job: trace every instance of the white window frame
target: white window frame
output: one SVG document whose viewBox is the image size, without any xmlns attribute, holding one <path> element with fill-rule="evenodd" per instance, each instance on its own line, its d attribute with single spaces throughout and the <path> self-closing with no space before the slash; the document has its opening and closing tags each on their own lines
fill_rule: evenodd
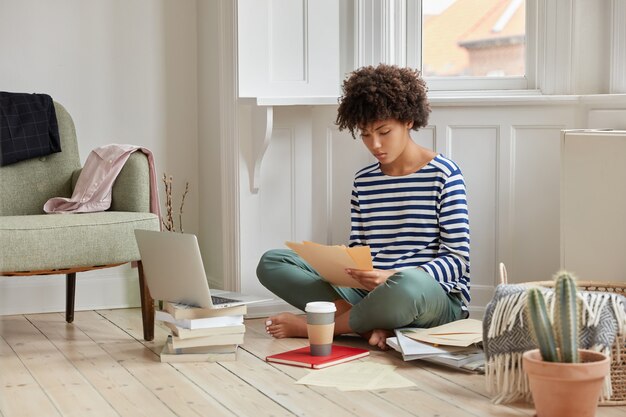
<svg viewBox="0 0 626 417">
<path fill-rule="evenodd" d="M 420 34 L 422 30 L 422 0 L 355 0 L 355 37 L 356 43 L 354 60 L 356 68 L 366 65 L 375 65 L 380 62 L 422 69 L 422 47 Z M 500 90 L 508 92 L 515 90 L 522 92 L 536 89 L 537 37 L 537 0 L 526 0 L 526 72 L 525 76 L 505 77 L 473 77 L 469 76 L 451 77 L 425 77 L 431 91 L 466 91 L 487 90 L 492 91 Z"/>
<path fill-rule="evenodd" d="M 436 95 L 448 96 L 489 95 L 535 95 L 622 94 L 626 93 L 626 0 L 599 0 L 592 2 L 581 0 L 526 0 L 526 58 L 525 75 L 520 77 L 426 77 L 430 90 Z M 417 35 L 422 32 L 421 8 L 423 0 L 355 0 L 355 67 L 382 62 L 421 69 L 421 37 Z M 374 59 L 370 62 L 363 61 L 363 56 Z M 373 26 L 374 33 L 366 31 Z M 588 37 L 590 30 L 595 36 Z"/>
</svg>

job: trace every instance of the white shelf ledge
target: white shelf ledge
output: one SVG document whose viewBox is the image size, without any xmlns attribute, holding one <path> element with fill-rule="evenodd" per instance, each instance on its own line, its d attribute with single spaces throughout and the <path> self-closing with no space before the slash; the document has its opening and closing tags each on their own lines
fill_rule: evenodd
<svg viewBox="0 0 626 417">
<path fill-rule="evenodd" d="M 316 96 L 314 97 L 240 97 L 239 99 L 241 103 L 259 106 L 298 106 L 321 105 L 338 105 L 338 96 Z"/>
<path fill-rule="evenodd" d="M 579 102 L 585 96 L 569 95 L 546 95 L 527 93 L 523 92 L 519 94 L 507 92 L 501 94 L 496 92 L 490 92 L 487 94 L 480 92 L 430 92 L 428 96 L 431 105 L 436 106 L 459 106 L 518 105 L 544 105 L 570 103 L 574 104 Z M 271 97 L 239 98 L 241 103 L 259 107 L 276 106 L 299 106 L 338 105 L 339 96 L 324 96 L 322 97 Z"/>
<path fill-rule="evenodd" d="M 604 102 L 608 101 L 622 103 L 626 101 L 626 94 L 565 95 L 544 95 L 535 90 L 502 90 L 498 91 L 431 91 L 428 95 L 430 103 L 435 106 L 452 106 L 465 105 L 469 106 L 504 105 L 544 105 L 569 103 L 573 104 L 581 102 L 585 103 Z M 318 96 L 316 97 L 254 97 L 238 98 L 241 103 L 256 106 L 299 106 L 322 105 L 338 105 L 339 96 Z"/>
</svg>

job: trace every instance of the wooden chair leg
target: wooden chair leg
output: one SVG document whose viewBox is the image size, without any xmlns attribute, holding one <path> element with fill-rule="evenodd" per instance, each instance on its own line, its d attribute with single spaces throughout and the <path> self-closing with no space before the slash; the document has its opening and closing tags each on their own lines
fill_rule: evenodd
<svg viewBox="0 0 626 417">
<path fill-rule="evenodd" d="M 75 298 L 76 272 L 66 274 L 66 323 L 72 323 L 74 319 Z"/>
<path fill-rule="evenodd" d="M 154 302 L 150 295 L 149 290 L 145 282 L 142 262 L 138 260 L 138 270 L 140 290 L 141 303 L 144 339 L 151 342 L 154 338 L 154 317 L 155 313 L 154 308 Z"/>
</svg>

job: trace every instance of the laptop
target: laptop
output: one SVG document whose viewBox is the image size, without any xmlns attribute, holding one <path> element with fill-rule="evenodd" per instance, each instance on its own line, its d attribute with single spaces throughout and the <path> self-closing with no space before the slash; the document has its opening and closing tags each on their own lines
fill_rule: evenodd
<svg viewBox="0 0 626 417">
<path fill-rule="evenodd" d="M 271 299 L 252 296 L 246 296 L 240 293 L 217 290 L 212 296 L 205 272 L 197 239 L 195 235 L 172 232 L 166 232 L 143 230 L 134 230 L 144 270 L 144 276 L 152 298 L 156 300 L 161 300 L 205 308 L 223 308 L 266 301 Z"/>
</svg>

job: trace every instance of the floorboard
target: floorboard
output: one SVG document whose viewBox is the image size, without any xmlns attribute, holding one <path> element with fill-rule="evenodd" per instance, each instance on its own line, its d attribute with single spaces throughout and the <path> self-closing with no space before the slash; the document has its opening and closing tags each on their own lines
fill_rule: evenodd
<svg viewBox="0 0 626 417">
<path fill-rule="evenodd" d="M 35 379 L 3 337 L 0 337 L 0 387 L 2 395 L 0 395 L 0 413 L 13 416 L 32 416 L 36 415 L 47 416 L 60 416 L 60 413 L 43 389 Z"/>
<path fill-rule="evenodd" d="M 28 316 L 31 323 L 40 330 L 91 384 L 106 400 L 120 416 L 171 417 L 176 415 L 173 411 L 139 381 L 100 345 L 84 333 L 82 326 L 87 322 L 81 320 L 81 326 L 67 325 L 61 315 Z M 103 323 L 107 320 L 99 319 Z"/>
<path fill-rule="evenodd" d="M 107 416 L 118 415 L 115 411 L 103 397 L 80 373 L 50 341 L 23 316 L 15 316 L 3 320 L 3 332 L 2 336 L 57 408 L 63 416 Z M 71 325 L 68 333 L 75 333 Z"/>
<path fill-rule="evenodd" d="M 157 323 L 154 341 L 144 342 L 140 309 L 107 310 L 76 312 L 74 324 L 66 324 L 61 313 L 0 317 L 0 417 L 32 416 L 186 416 L 264 417 L 319 416 L 397 417 L 476 416 L 522 417 L 534 415 L 534 409 L 528 404 L 493 405 L 485 389 L 484 376 L 462 373 L 443 367 L 416 361 L 404 362 L 396 352 L 372 350 L 370 356 L 361 360 L 394 365 L 398 373 L 414 382 L 416 386 L 408 388 L 367 391 L 345 392 L 332 388 L 299 385 L 294 382 L 311 371 L 303 368 L 264 362 L 267 355 L 307 345 L 306 339 L 273 339 L 264 332 L 264 319 L 246 320 L 245 342 L 238 352 L 236 361 L 216 363 L 190 363 L 172 364 L 160 363 L 158 355 L 169 333 L 166 327 Z M 599 407 L 597 417 L 626 417 L 626 407 Z M 368 347 L 362 338 L 345 336 L 336 339 L 339 343 L 363 347 Z"/>
</svg>

